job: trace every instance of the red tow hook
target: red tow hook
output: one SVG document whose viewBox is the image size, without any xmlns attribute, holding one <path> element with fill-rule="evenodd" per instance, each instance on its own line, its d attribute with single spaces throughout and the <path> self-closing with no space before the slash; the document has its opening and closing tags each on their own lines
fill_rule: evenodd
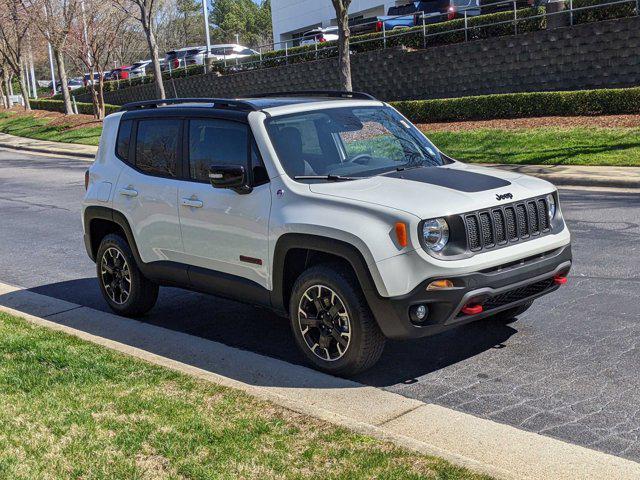
<svg viewBox="0 0 640 480">
<path fill-rule="evenodd" d="M 553 279 L 555 284 L 559 285 L 563 285 L 567 283 L 567 279 L 566 275 L 555 275 Z"/>
<path fill-rule="evenodd" d="M 483 312 L 483 306 L 479 304 L 467 304 L 460 310 L 466 315 L 475 315 Z"/>
</svg>

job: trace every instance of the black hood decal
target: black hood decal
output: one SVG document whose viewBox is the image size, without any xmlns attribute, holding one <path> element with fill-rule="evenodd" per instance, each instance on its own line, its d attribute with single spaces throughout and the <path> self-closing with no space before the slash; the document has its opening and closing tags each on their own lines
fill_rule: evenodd
<svg viewBox="0 0 640 480">
<path fill-rule="evenodd" d="M 473 193 L 505 187 L 512 184 L 508 181 L 488 175 L 458 169 L 434 167 L 424 167 L 422 168 L 414 168 L 391 173 L 384 176 L 435 185 L 459 191 Z"/>
</svg>

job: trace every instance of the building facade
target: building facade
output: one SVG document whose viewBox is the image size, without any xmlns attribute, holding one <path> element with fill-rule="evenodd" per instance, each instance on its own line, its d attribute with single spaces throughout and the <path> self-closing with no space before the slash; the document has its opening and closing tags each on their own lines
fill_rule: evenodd
<svg viewBox="0 0 640 480">
<path fill-rule="evenodd" d="M 336 15 L 331 0 L 272 0 L 271 2 L 274 42 L 287 42 L 290 47 L 294 40 L 310 29 L 336 25 Z M 409 3 L 409 0 L 396 1 L 392 0 L 353 0 L 350 6 L 349 11 L 351 18 L 366 18 L 385 14 L 390 6 Z"/>
</svg>

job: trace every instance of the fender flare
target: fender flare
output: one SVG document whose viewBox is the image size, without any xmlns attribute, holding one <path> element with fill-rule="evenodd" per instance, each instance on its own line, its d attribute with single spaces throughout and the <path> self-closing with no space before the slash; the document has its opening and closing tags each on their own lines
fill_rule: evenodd
<svg viewBox="0 0 640 480">
<path fill-rule="evenodd" d="M 345 241 L 314 234 L 300 233 L 287 233 L 278 238 L 274 249 L 271 302 L 274 309 L 283 312 L 288 312 L 288 306 L 284 304 L 284 266 L 286 257 L 289 251 L 295 249 L 307 249 L 335 255 L 347 261 L 353 269 L 367 299 L 371 306 L 380 296 L 371 272 L 361 251 L 354 245 Z"/>
<path fill-rule="evenodd" d="M 107 220 L 121 227 L 125 234 L 128 243 L 138 264 L 142 264 L 142 262 L 132 230 L 126 217 L 120 212 L 108 207 L 98 206 L 87 206 L 83 215 L 85 238 L 85 247 L 90 258 L 95 262 L 96 260 L 96 251 L 94 251 L 92 244 L 91 224 L 93 220 L 98 219 Z"/>
</svg>

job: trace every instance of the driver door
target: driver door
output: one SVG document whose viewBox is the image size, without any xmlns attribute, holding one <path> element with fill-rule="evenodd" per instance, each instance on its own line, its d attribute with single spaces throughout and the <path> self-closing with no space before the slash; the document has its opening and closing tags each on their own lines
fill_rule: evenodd
<svg viewBox="0 0 640 480">
<path fill-rule="evenodd" d="M 216 189 L 210 183 L 208 169 L 212 166 L 247 165 L 247 172 L 261 172 L 261 160 L 247 124 L 230 120 L 213 118 L 191 118 L 185 129 L 188 151 L 186 155 L 188 180 L 181 183 L 178 190 L 179 216 L 185 255 L 185 263 L 200 268 L 249 280 L 267 288 L 268 274 L 268 225 L 271 206 L 270 187 L 267 176 L 254 173 L 254 187 L 251 193 L 242 194 L 230 189 Z"/>
</svg>

